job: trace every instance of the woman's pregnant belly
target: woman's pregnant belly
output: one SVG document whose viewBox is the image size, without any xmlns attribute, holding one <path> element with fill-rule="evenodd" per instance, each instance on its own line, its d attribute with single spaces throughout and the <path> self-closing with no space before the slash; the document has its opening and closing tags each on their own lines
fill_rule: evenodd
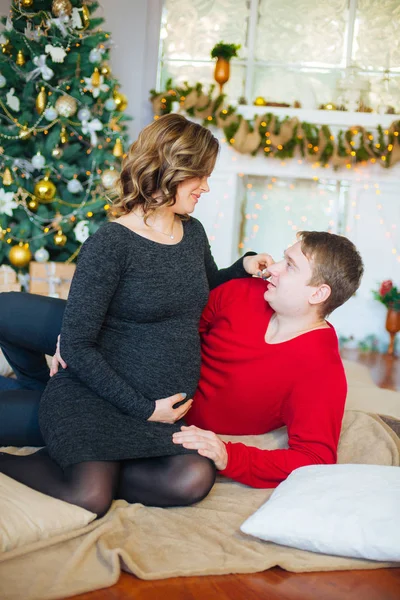
<svg viewBox="0 0 400 600">
<path fill-rule="evenodd" d="M 124 322 L 122 326 L 104 327 L 99 338 L 99 351 L 116 372 L 135 389 L 139 391 L 147 398 L 155 400 L 181 392 L 185 393 L 192 398 L 196 389 L 200 373 L 200 340 L 196 324 L 186 322 L 185 326 L 167 321 L 163 321 L 155 323 L 132 323 Z"/>
</svg>

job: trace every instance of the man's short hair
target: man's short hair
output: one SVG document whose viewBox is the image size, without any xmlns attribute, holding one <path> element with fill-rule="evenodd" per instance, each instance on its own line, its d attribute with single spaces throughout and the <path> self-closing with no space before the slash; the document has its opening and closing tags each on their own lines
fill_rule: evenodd
<svg viewBox="0 0 400 600">
<path fill-rule="evenodd" d="M 308 231 L 302 231 L 296 234 L 301 244 L 301 250 L 311 263 L 312 275 L 308 285 L 315 286 L 326 284 L 332 289 L 329 298 L 321 306 L 321 318 L 325 317 L 347 301 L 356 291 L 359 287 L 364 270 L 363 261 L 355 245 L 346 237 L 326 232 Z"/>
</svg>

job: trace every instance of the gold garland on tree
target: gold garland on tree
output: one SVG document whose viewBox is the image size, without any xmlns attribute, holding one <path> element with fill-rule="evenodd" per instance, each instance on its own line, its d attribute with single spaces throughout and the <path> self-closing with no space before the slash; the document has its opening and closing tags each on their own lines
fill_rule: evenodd
<svg viewBox="0 0 400 600">
<path fill-rule="evenodd" d="M 225 95 L 215 96 L 213 84 L 206 94 L 200 82 L 194 86 L 172 87 L 170 80 L 166 90 L 160 93 L 152 90 L 150 99 L 152 103 L 155 119 L 162 115 L 172 112 L 177 101 L 181 110 L 191 116 L 202 119 L 204 125 L 213 125 L 223 130 L 228 143 L 241 153 L 254 155 L 261 150 L 267 156 L 281 159 L 292 158 L 298 153 L 305 159 L 311 162 L 326 166 L 330 165 L 335 169 L 344 166 L 350 169 L 354 164 L 378 163 L 387 168 L 400 161 L 400 120 L 394 122 L 385 130 L 379 125 L 375 135 L 361 126 L 354 126 L 338 132 L 335 137 L 327 125 L 321 126 L 301 121 L 296 117 L 280 119 L 275 115 L 267 112 L 256 116 L 251 120 L 247 120 L 237 113 L 236 108 L 225 104 Z"/>
</svg>

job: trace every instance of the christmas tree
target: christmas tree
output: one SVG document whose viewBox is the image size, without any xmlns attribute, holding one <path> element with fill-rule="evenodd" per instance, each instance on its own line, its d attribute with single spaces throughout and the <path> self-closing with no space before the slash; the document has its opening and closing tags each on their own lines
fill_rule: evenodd
<svg viewBox="0 0 400 600">
<path fill-rule="evenodd" d="M 127 146 L 126 122 L 129 118 L 124 113 L 127 103 L 107 62 L 111 46 L 110 34 L 102 30 L 103 19 L 93 16 L 99 3 L 84 0 L 14 0 L 11 4 L 9 15 L 2 20 L 4 28 L 0 35 L 0 181 L 0 264 L 11 264 L 14 268 L 26 269 L 31 260 L 69 262 L 75 259 L 82 243 L 107 217 L 110 196 L 116 191 L 122 157 Z"/>
</svg>

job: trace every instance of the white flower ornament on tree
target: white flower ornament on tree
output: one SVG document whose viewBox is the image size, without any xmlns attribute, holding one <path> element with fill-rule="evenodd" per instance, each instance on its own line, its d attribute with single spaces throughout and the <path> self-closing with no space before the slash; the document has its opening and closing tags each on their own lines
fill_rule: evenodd
<svg viewBox="0 0 400 600">
<path fill-rule="evenodd" d="M 13 215 L 13 210 L 17 208 L 18 206 L 14 199 L 14 192 L 7 192 L 2 188 L 0 188 L 0 214 L 5 214 L 10 217 L 14 216 Z"/>
<path fill-rule="evenodd" d="M 110 89 L 108 85 L 104 83 L 104 78 L 101 74 L 100 76 L 100 84 L 96 86 L 93 85 L 91 77 L 85 77 L 84 80 L 85 84 L 85 88 L 91 92 L 94 98 L 96 98 L 99 96 L 100 92 L 106 92 Z"/>
</svg>

